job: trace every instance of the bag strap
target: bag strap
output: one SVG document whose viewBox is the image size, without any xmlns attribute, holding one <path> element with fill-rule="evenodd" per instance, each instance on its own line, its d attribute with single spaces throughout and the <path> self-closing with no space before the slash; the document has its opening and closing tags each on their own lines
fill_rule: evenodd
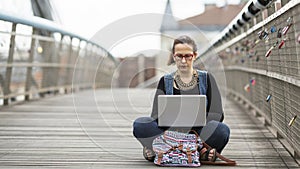
<svg viewBox="0 0 300 169">
<path fill-rule="evenodd" d="M 194 134 L 196 135 L 197 139 L 199 138 L 199 134 L 194 130 L 193 129 L 189 131 L 189 133 Z"/>
<path fill-rule="evenodd" d="M 201 164 L 214 165 L 219 165 L 230 166 L 234 166 L 236 165 L 236 161 L 232 160 L 229 159 L 225 157 L 217 152 L 216 151 L 216 156 L 222 160 L 226 162 L 217 162 L 205 161 L 201 161 Z M 210 148 L 211 150 L 211 148 L 207 143 L 203 142 L 203 146 L 206 148 Z"/>
</svg>

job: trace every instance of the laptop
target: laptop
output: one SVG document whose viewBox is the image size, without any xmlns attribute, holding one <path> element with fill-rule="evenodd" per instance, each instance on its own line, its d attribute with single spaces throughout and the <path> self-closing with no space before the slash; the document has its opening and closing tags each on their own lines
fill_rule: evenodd
<svg viewBox="0 0 300 169">
<path fill-rule="evenodd" d="M 159 95 L 158 98 L 158 126 L 161 127 L 198 127 L 205 126 L 206 124 L 206 95 Z"/>
</svg>

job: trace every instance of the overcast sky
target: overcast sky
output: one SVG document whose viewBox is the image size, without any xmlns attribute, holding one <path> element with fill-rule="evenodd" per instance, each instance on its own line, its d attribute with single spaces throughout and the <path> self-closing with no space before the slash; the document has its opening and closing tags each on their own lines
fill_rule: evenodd
<svg viewBox="0 0 300 169">
<path fill-rule="evenodd" d="M 107 26 L 123 18 L 138 14 L 153 13 L 163 14 L 167 0 L 52 0 L 63 24 L 68 29 L 85 37 L 90 38 L 98 31 Z M 146 36 L 147 40 L 142 40 L 142 37 L 134 37 L 118 44 L 111 52 L 116 56 L 121 56 L 130 55 L 146 47 L 148 48 L 159 49 L 160 46 L 159 41 L 159 37 L 155 36 Z M 214 3 L 216 0 L 171 0 L 172 9 L 175 17 L 182 19 L 200 14 L 204 11 L 204 3 Z M 141 48 L 134 51 L 128 51 L 128 45 L 132 46 L 134 44 L 140 44 L 135 48 Z M 240 0 L 227 0 L 228 3 L 232 4 L 236 4 L 240 2 Z M 162 20 L 158 20 L 155 24 L 158 30 Z M 222 4 L 222 0 L 218 0 L 218 5 Z"/>
</svg>

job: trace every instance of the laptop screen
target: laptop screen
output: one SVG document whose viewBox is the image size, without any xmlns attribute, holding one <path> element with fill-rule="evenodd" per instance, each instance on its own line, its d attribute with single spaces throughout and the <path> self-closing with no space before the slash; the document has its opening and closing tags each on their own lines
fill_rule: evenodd
<svg viewBox="0 0 300 169">
<path fill-rule="evenodd" d="M 205 126 L 206 124 L 206 95 L 159 95 L 158 98 L 158 126 L 163 127 L 198 127 Z"/>
</svg>

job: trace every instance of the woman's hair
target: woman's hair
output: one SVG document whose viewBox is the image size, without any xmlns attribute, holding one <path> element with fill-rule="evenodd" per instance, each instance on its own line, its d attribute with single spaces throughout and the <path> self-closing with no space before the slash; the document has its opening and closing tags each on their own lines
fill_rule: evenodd
<svg viewBox="0 0 300 169">
<path fill-rule="evenodd" d="M 193 52 L 197 52 L 197 46 L 194 40 L 189 37 L 189 36 L 184 35 L 182 36 L 181 36 L 174 40 L 172 50 L 173 55 L 175 51 L 175 46 L 178 44 L 187 44 L 192 46 L 193 48 Z"/>
<path fill-rule="evenodd" d="M 175 51 L 175 46 L 178 44 L 187 44 L 192 46 L 193 50 L 193 52 L 197 52 L 197 46 L 194 40 L 189 37 L 190 36 L 183 35 L 174 40 L 172 48 L 172 53 L 169 58 L 168 64 L 166 65 L 170 65 L 174 63 L 173 56 L 173 55 Z"/>
</svg>

